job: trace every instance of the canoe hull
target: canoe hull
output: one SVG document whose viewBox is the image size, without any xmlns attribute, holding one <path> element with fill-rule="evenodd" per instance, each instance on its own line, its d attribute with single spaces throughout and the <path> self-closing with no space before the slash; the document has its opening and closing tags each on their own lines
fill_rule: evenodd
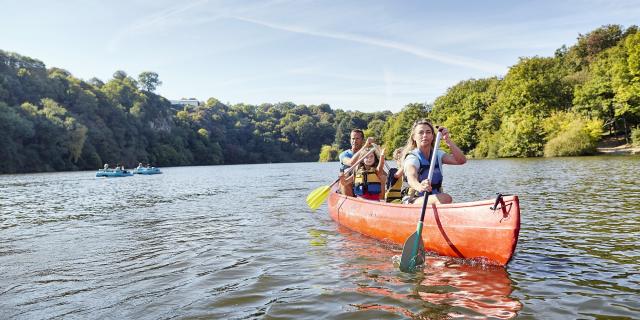
<svg viewBox="0 0 640 320">
<path fill-rule="evenodd" d="M 496 265 L 506 265 L 512 257 L 516 247 L 520 226 L 520 208 L 517 196 L 505 196 L 496 210 L 492 210 L 495 200 L 427 206 L 422 233 L 425 250 L 441 255 L 469 259 L 480 259 Z M 379 240 L 400 245 L 415 232 L 421 211 L 421 205 L 404 205 L 370 201 L 341 195 L 331 190 L 328 201 L 329 213 L 333 220 L 354 231 Z"/>
</svg>

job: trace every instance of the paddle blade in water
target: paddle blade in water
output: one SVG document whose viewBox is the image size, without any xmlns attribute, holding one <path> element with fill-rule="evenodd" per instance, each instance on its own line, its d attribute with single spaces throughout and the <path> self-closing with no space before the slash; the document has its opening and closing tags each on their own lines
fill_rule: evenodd
<svg viewBox="0 0 640 320">
<path fill-rule="evenodd" d="M 413 272 L 418 265 L 424 263 L 424 247 L 423 242 L 421 238 L 417 241 L 418 245 L 416 249 L 416 241 L 419 236 L 415 231 L 405 242 L 403 248 L 402 254 L 400 262 L 400 270 L 404 272 Z"/>
<path fill-rule="evenodd" d="M 307 196 L 306 201 L 308 205 L 311 209 L 315 210 L 321 206 L 322 204 L 326 199 L 327 198 L 330 191 L 330 187 L 328 186 L 322 186 L 314 190 Z"/>
</svg>

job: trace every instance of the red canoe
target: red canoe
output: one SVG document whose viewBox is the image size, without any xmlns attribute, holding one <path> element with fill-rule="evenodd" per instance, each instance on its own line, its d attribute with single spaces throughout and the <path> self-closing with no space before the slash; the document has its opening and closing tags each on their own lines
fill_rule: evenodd
<svg viewBox="0 0 640 320">
<path fill-rule="evenodd" d="M 427 206 L 422 233 L 425 250 L 434 252 L 440 255 L 470 259 L 482 259 L 494 264 L 503 266 L 507 264 L 514 254 L 520 229 L 520 210 L 517 196 L 504 196 L 499 198 L 495 209 L 496 200 L 434 205 Z M 403 245 L 405 240 L 415 232 L 421 211 L 421 205 L 408 205 L 379 202 L 344 196 L 332 190 L 328 200 L 329 213 L 333 220 L 354 231 L 382 241 Z"/>
</svg>

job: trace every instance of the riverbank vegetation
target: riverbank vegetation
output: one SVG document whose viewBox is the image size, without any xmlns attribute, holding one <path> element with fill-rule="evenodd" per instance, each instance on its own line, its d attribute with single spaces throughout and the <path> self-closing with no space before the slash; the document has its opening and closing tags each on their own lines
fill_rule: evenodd
<svg viewBox="0 0 640 320">
<path fill-rule="evenodd" d="M 468 79 L 455 85 L 431 104 L 408 104 L 399 113 L 383 112 L 367 113 L 334 109 L 327 105 L 298 105 L 288 102 L 256 105 L 223 103 L 212 97 L 199 106 L 175 107 L 165 98 L 153 92 L 162 83 L 155 72 L 143 72 L 135 78 L 119 70 L 106 82 L 95 78 L 85 81 L 60 68 L 48 68 L 39 60 L 0 50 L 0 173 L 77 170 L 99 168 L 105 163 L 122 163 L 131 166 L 144 161 L 160 166 L 335 160 L 339 151 L 348 147 L 350 128 L 360 128 L 386 147 L 388 153 L 403 145 L 413 121 L 424 116 L 451 129 L 454 139 L 464 152 L 475 157 L 531 157 L 593 154 L 603 134 L 624 134 L 638 143 L 640 116 L 640 33 L 635 25 L 626 29 L 617 25 L 607 25 L 579 37 L 576 45 L 558 48 L 553 57 L 522 57 L 502 78 Z"/>
<path fill-rule="evenodd" d="M 640 147 L 640 127 L 639 127 L 632 129 L 631 141 L 632 139 L 632 145 L 635 147 Z"/>
</svg>

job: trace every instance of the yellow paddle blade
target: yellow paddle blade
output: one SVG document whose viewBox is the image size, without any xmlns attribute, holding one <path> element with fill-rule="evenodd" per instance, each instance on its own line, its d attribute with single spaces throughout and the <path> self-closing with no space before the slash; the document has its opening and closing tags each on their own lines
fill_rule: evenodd
<svg viewBox="0 0 640 320">
<path fill-rule="evenodd" d="M 328 186 L 322 186 L 314 190 L 307 196 L 306 201 L 308 205 L 311 209 L 315 210 L 321 206 L 322 204 L 326 199 L 327 198 L 330 191 L 330 187 Z"/>
<path fill-rule="evenodd" d="M 311 193 L 307 199 L 307 203 L 310 208 L 314 210 L 318 208 L 324 201 L 328 195 L 330 188 L 326 186 L 323 186 L 318 188 Z"/>
<path fill-rule="evenodd" d="M 327 198 L 330 190 L 328 189 L 323 193 L 319 195 L 314 200 L 313 198 L 313 202 L 309 203 L 309 207 L 314 210 L 318 209 L 324 202 Z"/>
<path fill-rule="evenodd" d="M 315 189 L 311 192 L 309 194 L 306 198 L 306 201 L 309 202 L 311 198 L 312 199 L 316 197 L 324 191 L 327 187 L 328 186 L 321 186 Z"/>
</svg>

